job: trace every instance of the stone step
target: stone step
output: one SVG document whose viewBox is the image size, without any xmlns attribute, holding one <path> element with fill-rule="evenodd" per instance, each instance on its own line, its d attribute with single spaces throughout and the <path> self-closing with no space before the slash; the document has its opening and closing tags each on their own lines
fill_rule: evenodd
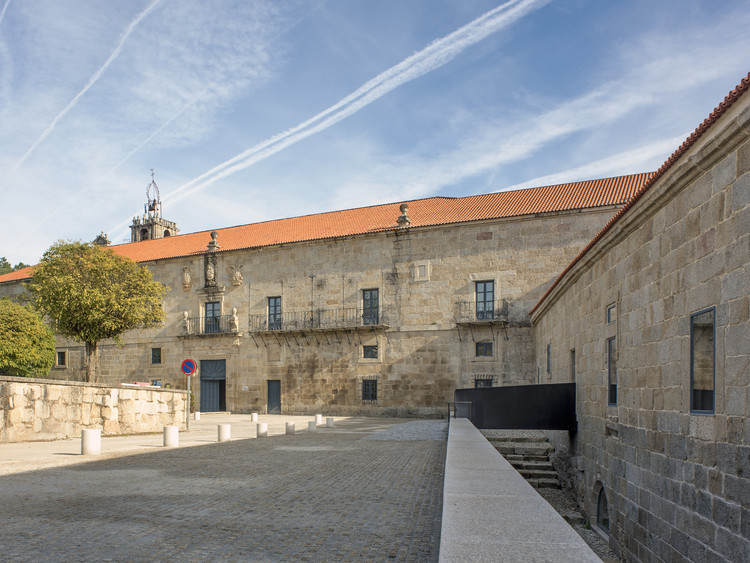
<svg viewBox="0 0 750 563">
<path fill-rule="evenodd" d="M 529 455 L 546 456 L 554 450 L 549 443 L 541 443 L 537 445 L 536 443 L 528 443 L 508 442 L 506 443 L 501 443 L 493 444 L 496 450 L 503 454 L 514 454 L 526 456 Z"/>
<path fill-rule="evenodd" d="M 523 459 L 519 460 L 508 460 L 515 469 L 520 470 L 549 470 L 554 471 L 554 468 L 551 463 L 547 460 L 540 460 L 530 461 Z"/>
<path fill-rule="evenodd" d="M 558 479 L 557 472 L 553 470 L 529 470 L 521 469 L 517 471 L 527 480 L 534 479 L 549 479 L 556 480 Z"/>
<path fill-rule="evenodd" d="M 496 443 L 505 443 L 509 442 L 522 443 L 542 443 L 547 442 L 547 438 L 544 436 L 504 436 L 502 437 L 494 437 L 488 438 L 488 441 L 494 445 Z"/>
<path fill-rule="evenodd" d="M 561 489 L 561 486 L 559 480 L 555 479 L 542 478 L 536 479 L 537 478 L 527 479 L 527 480 L 533 487 L 538 488 L 548 488 Z"/>
</svg>

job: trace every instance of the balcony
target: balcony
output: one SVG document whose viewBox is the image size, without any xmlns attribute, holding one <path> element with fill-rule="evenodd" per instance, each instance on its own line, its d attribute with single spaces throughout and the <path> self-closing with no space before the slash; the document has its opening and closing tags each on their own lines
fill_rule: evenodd
<svg viewBox="0 0 750 563">
<path fill-rule="evenodd" d="M 456 302 L 456 309 L 455 322 L 459 325 L 484 325 L 506 324 L 508 321 L 508 301 L 503 299 L 499 299 L 489 303 L 480 303 L 478 308 L 476 301 L 460 302 Z"/>
<path fill-rule="evenodd" d="M 249 315 L 248 324 L 248 331 L 257 333 L 285 331 L 287 332 L 328 331 L 368 328 L 386 329 L 390 320 L 390 311 L 386 308 L 366 314 L 361 309 L 353 308 L 342 308 L 340 309 L 320 309 L 309 311 L 286 312 L 272 318 L 265 313 Z"/>
<path fill-rule="evenodd" d="M 184 318 L 182 322 L 182 332 L 183 336 L 208 336 L 234 334 L 239 332 L 238 320 L 236 316 L 230 315 L 222 315 L 224 316 Z"/>
</svg>

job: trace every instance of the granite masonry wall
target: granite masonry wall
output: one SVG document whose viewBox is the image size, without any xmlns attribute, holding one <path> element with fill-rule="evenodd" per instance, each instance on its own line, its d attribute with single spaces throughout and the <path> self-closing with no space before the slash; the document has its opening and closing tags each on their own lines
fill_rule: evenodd
<svg viewBox="0 0 750 563">
<path fill-rule="evenodd" d="M 161 432 L 165 425 L 185 426 L 186 391 L 145 387 L 111 387 L 106 385 L 0 376 L 0 442 L 15 442 L 60 439 L 79 436 L 83 428 L 101 428 L 103 435 L 117 435 Z"/>
<path fill-rule="evenodd" d="M 280 381 L 282 412 L 289 413 L 373 414 L 413 416 L 444 415 L 457 387 L 473 387 L 475 378 L 492 379 L 494 385 L 536 381 L 533 335 L 528 312 L 555 277 L 617 210 L 608 208 L 412 229 L 258 249 L 215 253 L 148 263 L 156 278 L 172 288 L 165 300 L 167 323 L 159 329 L 126 333 L 123 347 L 101 342 L 96 381 L 111 383 L 158 380 L 184 390 L 186 384 L 179 368 L 183 359 L 225 361 L 225 409 L 234 412 L 265 412 L 269 380 Z M 338 330 L 263 332 L 256 323 L 267 318 L 268 297 L 280 297 L 283 315 L 306 315 L 310 312 L 362 311 L 362 291 L 378 289 L 380 318 L 376 326 L 351 326 Z M 461 303 L 474 305 L 476 281 L 493 281 L 498 307 L 507 311 L 508 326 L 459 322 Z M 183 318 L 202 319 L 208 302 L 218 303 L 222 316 L 237 310 L 237 331 L 185 336 Z M 54 366 L 50 378 L 83 379 L 84 351 L 78 343 L 58 340 L 58 352 L 65 352 L 65 365 Z M 377 401 L 362 400 L 362 380 L 377 379 Z M 205 264 L 211 254 L 215 259 L 216 287 L 206 287 Z M 492 342 L 492 355 L 477 357 L 476 342 Z M 200 375 L 192 382 L 198 408 L 203 383 Z M 364 346 L 377 346 L 376 357 L 365 357 Z M 152 348 L 159 348 L 160 363 L 152 363 Z"/>
<path fill-rule="evenodd" d="M 544 382 L 576 381 L 579 430 L 572 444 L 563 432 L 551 435 L 566 457 L 558 455 L 562 471 L 578 494 L 592 523 L 608 514 L 611 543 L 627 561 L 750 561 L 750 264 L 750 97 L 745 93 L 564 276 L 532 314 L 535 333 L 537 366 Z M 700 414 L 691 409 L 691 316 L 706 310 L 715 310 L 715 409 Z M 609 394 L 608 340 L 615 338 L 616 398 Z M 603 487 L 609 508 L 596 505 Z"/>
</svg>

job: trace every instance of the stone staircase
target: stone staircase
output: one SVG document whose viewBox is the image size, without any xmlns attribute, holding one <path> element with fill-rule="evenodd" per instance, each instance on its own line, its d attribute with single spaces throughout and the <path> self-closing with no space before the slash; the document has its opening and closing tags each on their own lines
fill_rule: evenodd
<svg viewBox="0 0 750 563">
<path fill-rule="evenodd" d="M 501 431 L 484 431 L 486 438 L 531 485 L 538 489 L 546 488 L 561 489 L 557 473 L 550 462 L 549 455 L 553 448 L 542 431 L 515 431 L 511 430 Z"/>
</svg>

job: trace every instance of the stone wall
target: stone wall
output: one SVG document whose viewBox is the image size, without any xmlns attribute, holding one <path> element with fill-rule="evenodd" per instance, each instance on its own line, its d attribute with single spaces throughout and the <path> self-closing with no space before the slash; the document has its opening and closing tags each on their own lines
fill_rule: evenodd
<svg viewBox="0 0 750 563">
<path fill-rule="evenodd" d="M 101 428 L 103 435 L 119 435 L 158 432 L 166 425 L 176 425 L 184 428 L 186 392 L 172 389 L 162 389 L 147 387 L 110 387 L 105 385 L 0 376 L 0 442 L 13 442 L 61 439 L 78 436 L 83 428 Z"/>
<path fill-rule="evenodd" d="M 159 380 L 184 389 L 185 381 L 178 368 L 183 359 L 226 361 L 226 409 L 233 412 L 265 411 L 267 400 L 267 380 L 280 380 L 282 412 L 348 414 L 366 413 L 405 416 L 444 414 L 456 388 L 473 387 L 475 377 L 492 378 L 495 385 L 536 382 L 533 336 L 528 312 L 555 277 L 617 210 L 607 208 L 413 229 L 215 254 L 217 288 L 205 288 L 204 255 L 164 260 L 148 264 L 156 279 L 172 287 L 164 302 L 168 321 L 162 328 L 126 333 L 122 348 L 102 341 L 97 368 L 98 381 L 110 383 Z M 280 296 L 284 315 L 342 308 L 360 309 L 363 289 L 378 288 L 382 321 L 379 326 L 336 331 L 257 333 L 250 329 L 254 314 L 266 318 L 269 297 Z M 458 302 L 474 303 L 476 281 L 494 280 L 496 298 L 507 305 L 509 325 L 505 327 L 484 325 L 456 326 Z M 207 302 L 219 302 L 222 316 L 238 309 L 239 332 L 198 336 L 183 336 L 183 312 L 191 318 L 203 318 Z M 67 351 L 67 365 L 53 368 L 51 378 L 83 379 L 83 350 L 80 344 L 58 340 L 58 350 Z M 362 401 L 362 379 L 378 379 L 378 401 Z M 493 342 L 493 354 L 488 357 L 476 357 L 476 341 Z M 365 358 L 362 346 L 378 345 L 378 358 Z M 151 364 L 151 348 L 161 348 L 161 364 Z M 200 406 L 200 377 L 192 385 Z"/>
<path fill-rule="evenodd" d="M 750 96 L 745 93 L 566 274 L 534 312 L 537 366 L 544 382 L 576 381 L 579 432 L 573 445 L 562 435 L 552 437 L 572 452 L 562 473 L 570 476 L 592 522 L 596 521 L 598 495 L 603 486 L 608 502 L 612 543 L 627 561 L 750 561 L 750 248 Z M 691 316 L 709 308 L 716 310 L 714 413 L 691 412 Z M 608 404 L 608 339 L 616 338 L 616 402 Z"/>
</svg>

